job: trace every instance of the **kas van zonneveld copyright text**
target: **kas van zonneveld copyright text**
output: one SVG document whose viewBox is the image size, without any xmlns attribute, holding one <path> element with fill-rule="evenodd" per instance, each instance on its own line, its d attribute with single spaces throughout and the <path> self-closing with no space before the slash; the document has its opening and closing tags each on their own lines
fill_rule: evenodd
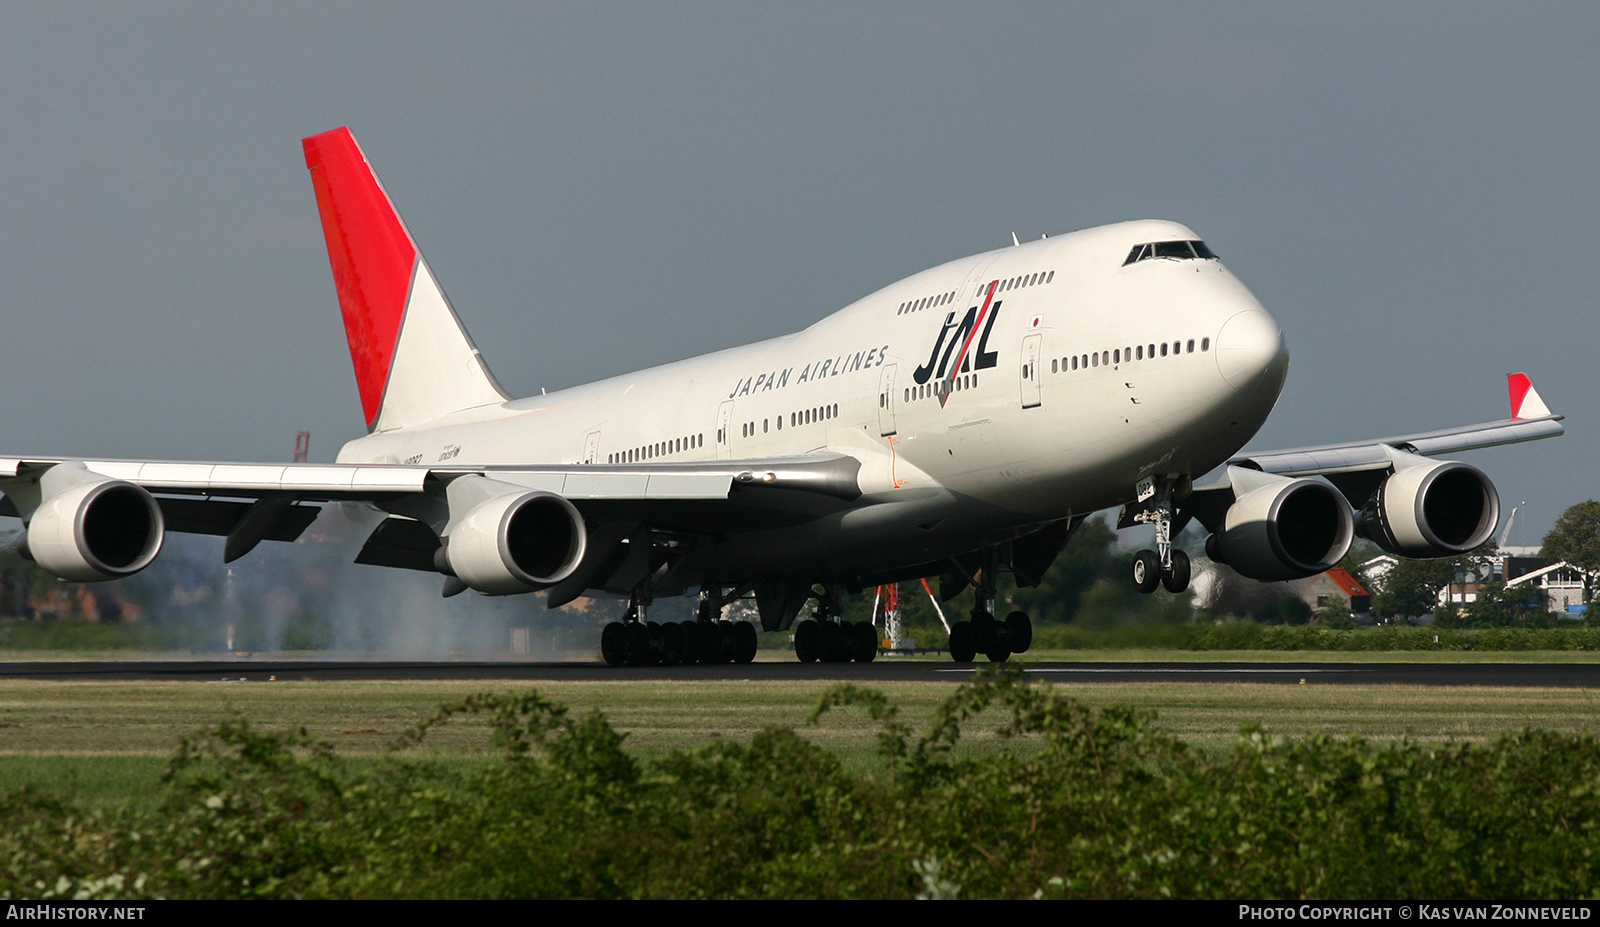
<svg viewBox="0 0 1600 927">
<path fill-rule="evenodd" d="M 1329 905 L 1271 906 L 1239 904 L 1238 911 L 1239 920 L 1292 920 L 1325 921 L 1419 920 L 1430 921 L 1484 920 L 1542 921 L 1588 921 L 1592 915 L 1589 906 L 1531 905 L 1504 905 L 1500 904 L 1457 906 L 1431 905 Z"/>
</svg>

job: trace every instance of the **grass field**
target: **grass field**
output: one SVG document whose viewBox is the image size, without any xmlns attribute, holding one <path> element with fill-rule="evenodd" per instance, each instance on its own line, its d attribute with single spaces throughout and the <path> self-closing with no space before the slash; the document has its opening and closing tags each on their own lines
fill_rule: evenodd
<svg viewBox="0 0 1600 927">
<path fill-rule="evenodd" d="M 873 769 L 876 725 L 856 712 L 833 712 L 810 728 L 806 718 L 832 682 L 709 681 L 705 682 L 590 681 L 526 682 L 74 682 L 3 680 L 0 684 L 0 790 L 29 784 L 97 804 L 140 799 L 154 792 L 166 759 L 184 736 L 239 712 L 260 729 L 282 729 L 302 724 L 349 758 L 380 757 L 400 735 L 430 715 L 438 706 L 478 692 L 534 688 L 580 713 L 600 710 L 624 733 L 631 748 L 649 754 L 693 748 L 723 737 L 743 742 L 763 727 L 789 726 L 840 754 L 853 768 Z M 1459 688 L 1398 686 L 1157 683 L 1056 684 L 1057 689 L 1091 706 L 1128 705 L 1156 712 L 1157 725 L 1208 751 L 1234 743 L 1243 725 L 1258 724 L 1273 734 L 1298 735 L 1316 731 L 1378 740 L 1463 741 L 1530 726 L 1560 731 L 1600 733 L 1600 693 L 1573 689 Z M 488 762 L 492 751 L 484 722 L 461 718 L 430 733 L 419 751 L 464 763 Z M 953 686 L 919 682 L 877 684 L 918 731 Z M 965 727 L 967 750 L 1012 749 L 981 721 Z"/>
</svg>

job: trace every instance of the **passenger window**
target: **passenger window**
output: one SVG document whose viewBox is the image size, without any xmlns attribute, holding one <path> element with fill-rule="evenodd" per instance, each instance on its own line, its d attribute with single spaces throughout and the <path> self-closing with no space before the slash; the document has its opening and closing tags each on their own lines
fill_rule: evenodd
<svg viewBox="0 0 1600 927">
<path fill-rule="evenodd" d="M 1113 362 L 1121 364 L 1121 349 L 1113 350 Z"/>
<path fill-rule="evenodd" d="M 1191 338 L 1187 343 L 1187 349 L 1188 353 L 1193 353 L 1195 349 L 1195 341 Z"/>
</svg>

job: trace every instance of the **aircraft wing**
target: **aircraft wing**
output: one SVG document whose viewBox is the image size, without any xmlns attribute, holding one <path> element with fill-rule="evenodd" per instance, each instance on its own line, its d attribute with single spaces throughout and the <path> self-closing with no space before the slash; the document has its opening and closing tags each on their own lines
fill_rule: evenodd
<svg viewBox="0 0 1600 927">
<path fill-rule="evenodd" d="M 1393 467 L 1395 453 L 1428 457 L 1558 436 L 1564 433 L 1563 416 L 1551 412 L 1525 374 L 1515 373 L 1507 376 L 1512 415 L 1505 419 L 1420 433 L 1344 443 L 1245 453 L 1228 461 L 1227 465 L 1287 476 L 1315 476 L 1367 470 L 1387 470 Z"/>
<path fill-rule="evenodd" d="M 149 492 L 159 507 L 165 530 L 228 537 L 225 560 L 236 560 L 262 540 L 295 541 L 315 519 L 323 502 L 366 502 L 409 515 L 393 516 L 380 527 L 357 562 L 431 569 L 413 554 L 419 544 L 435 549 L 439 542 L 419 537 L 418 530 L 430 500 L 443 498 L 451 481 L 467 476 L 485 478 L 510 488 L 564 497 L 590 520 L 643 522 L 667 530 L 701 531 L 714 524 L 724 531 L 747 518 L 799 522 L 839 508 L 859 495 L 856 480 L 859 463 L 849 456 L 820 456 L 679 463 L 638 463 L 626 465 L 430 466 L 355 464 L 258 464 L 35 457 L 0 457 L 0 515 L 17 516 L 38 506 L 40 477 L 63 465 L 94 480 L 131 483 Z"/>
<path fill-rule="evenodd" d="M 1197 518 L 1211 531 L 1223 530 L 1224 515 L 1235 501 L 1268 485 L 1287 485 L 1288 481 L 1319 477 L 1332 484 L 1359 514 L 1391 476 L 1407 470 L 1418 475 L 1409 480 L 1417 483 L 1425 472 L 1443 472 L 1444 466 L 1457 471 L 1471 471 L 1473 489 L 1463 489 L 1462 499 L 1485 493 L 1484 520 L 1490 529 L 1498 515 L 1498 502 L 1488 478 L 1465 464 L 1428 463 L 1424 458 L 1557 436 L 1564 434 L 1563 416 L 1550 411 L 1525 373 L 1513 373 L 1507 377 L 1511 413 L 1509 418 L 1434 431 L 1334 444 L 1243 453 L 1204 476 L 1194 480 L 1179 507 L 1184 516 Z M 1135 524 L 1136 507 L 1124 508 L 1122 526 Z M 1417 499 L 1426 487 L 1410 487 Z M 1475 539 L 1482 530 L 1470 533 Z"/>
</svg>

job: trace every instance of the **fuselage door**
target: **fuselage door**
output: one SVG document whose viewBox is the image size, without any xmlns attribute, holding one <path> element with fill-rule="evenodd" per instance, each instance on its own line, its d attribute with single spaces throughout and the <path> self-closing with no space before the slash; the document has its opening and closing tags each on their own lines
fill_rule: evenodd
<svg viewBox="0 0 1600 927">
<path fill-rule="evenodd" d="M 587 434 L 586 439 L 583 463 L 589 465 L 595 464 L 597 461 L 600 436 L 600 431 L 596 430 Z"/>
<path fill-rule="evenodd" d="M 1024 409 L 1038 407 L 1042 404 L 1040 367 L 1042 334 L 1036 333 L 1025 337 L 1022 344 L 1020 373 L 1021 403 Z"/>
<path fill-rule="evenodd" d="M 731 419 L 734 404 L 732 400 L 726 400 L 720 406 L 717 414 L 716 435 L 716 450 L 718 459 L 731 459 Z"/>
<path fill-rule="evenodd" d="M 896 365 L 891 364 L 883 367 L 881 376 L 878 403 L 878 414 L 881 436 L 888 436 L 896 434 L 894 382 Z"/>
</svg>

